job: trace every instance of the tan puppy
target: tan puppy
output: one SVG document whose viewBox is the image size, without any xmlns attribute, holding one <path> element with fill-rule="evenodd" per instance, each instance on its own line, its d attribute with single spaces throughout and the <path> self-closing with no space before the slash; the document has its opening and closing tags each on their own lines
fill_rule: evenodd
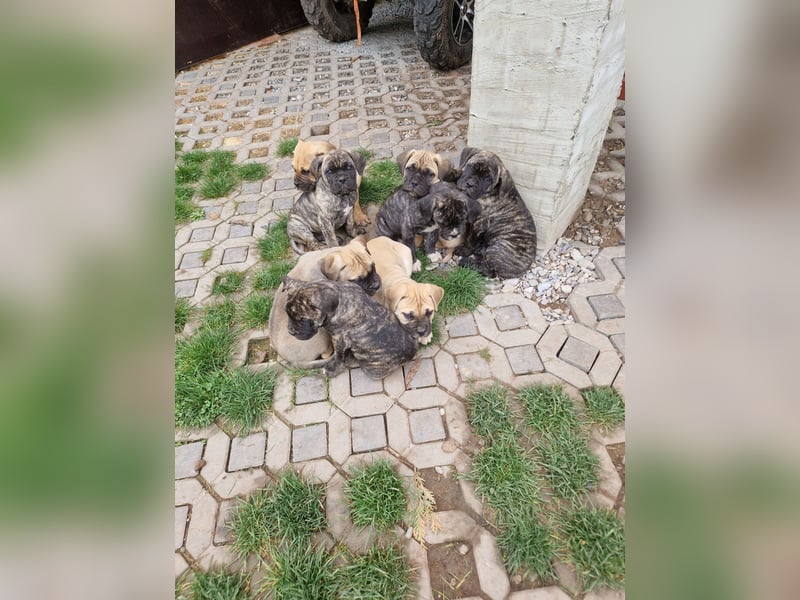
<svg viewBox="0 0 800 600">
<path fill-rule="evenodd" d="M 380 288 L 380 280 L 373 260 L 367 251 L 364 237 L 357 237 L 345 246 L 324 249 L 307 253 L 301 256 L 294 268 L 288 274 L 291 278 L 302 281 L 313 281 L 327 279 L 335 281 L 348 281 L 358 284 L 368 295 L 372 295 Z M 330 335 L 322 328 L 310 340 L 299 340 L 288 332 L 288 316 L 286 312 L 287 294 L 282 284 L 276 291 L 269 319 L 269 335 L 272 347 L 284 359 L 290 363 L 307 368 L 317 368 L 326 362 L 333 352 Z"/>
<path fill-rule="evenodd" d="M 299 140 L 294 151 L 292 165 L 295 174 L 294 179 L 294 186 L 304 192 L 314 192 L 316 185 L 316 181 L 311 169 L 311 164 L 315 158 L 335 149 L 333 145 L 324 141 L 307 141 Z M 355 225 L 362 227 L 369 224 L 369 220 L 362 210 L 357 199 L 353 209 L 353 214 Z M 357 173 L 357 185 L 359 188 L 363 173 Z"/>
<path fill-rule="evenodd" d="M 417 338 L 420 344 L 428 344 L 432 338 L 432 321 L 435 313 L 444 294 L 444 290 L 436 285 L 415 282 L 411 277 L 413 260 L 409 248 L 402 243 L 394 241 L 387 237 L 381 236 L 367 242 L 367 249 L 374 261 L 377 272 L 381 279 L 381 288 L 375 298 L 395 314 L 399 322 Z"/>
</svg>

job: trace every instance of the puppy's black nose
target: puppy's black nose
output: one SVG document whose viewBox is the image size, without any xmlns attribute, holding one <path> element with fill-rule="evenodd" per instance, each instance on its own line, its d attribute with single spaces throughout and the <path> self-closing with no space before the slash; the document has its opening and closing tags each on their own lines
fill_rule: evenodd
<svg viewBox="0 0 800 600">
<path fill-rule="evenodd" d="M 425 325 L 422 325 L 418 326 L 416 331 L 420 337 L 423 337 L 429 333 L 429 328 Z"/>
</svg>

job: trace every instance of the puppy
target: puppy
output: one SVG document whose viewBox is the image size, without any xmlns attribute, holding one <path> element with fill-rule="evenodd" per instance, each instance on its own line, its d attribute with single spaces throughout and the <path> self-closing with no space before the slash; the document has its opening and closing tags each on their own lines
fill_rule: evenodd
<svg viewBox="0 0 800 600">
<path fill-rule="evenodd" d="M 353 209 L 357 198 L 358 174 L 364 172 L 365 158 L 359 154 L 354 155 L 344 150 L 332 150 L 312 160 L 309 172 L 314 176 L 316 183 L 314 192 L 305 192 L 296 200 L 289 213 L 287 224 L 287 231 L 292 249 L 299 254 L 309 251 L 340 245 L 335 231 L 343 226 L 348 236 L 355 237 Z"/>
<path fill-rule="evenodd" d="M 294 172 L 294 184 L 296 188 L 304 192 L 314 192 L 316 185 L 316 178 L 311 172 L 311 164 L 315 158 L 337 148 L 326 141 L 307 141 L 299 140 L 294 151 L 292 165 Z M 363 211 L 357 198 L 353 210 L 355 226 L 363 227 L 369 224 L 369 219 Z M 357 188 L 360 188 L 362 173 L 357 174 Z"/>
<path fill-rule="evenodd" d="M 401 240 L 411 251 L 413 257 L 415 253 L 415 236 L 431 223 L 431 214 L 421 211 L 418 200 L 428 194 L 431 186 L 445 177 L 452 170 L 449 161 L 437 154 L 422 150 L 410 150 L 398 156 L 397 163 L 403 176 L 403 183 L 397 187 L 381 206 L 376 217 L 375 230 L 376 235 L 389 237 L 394 240 Z"/>
<path fill-rule="evenodd" d="M 327 281 L 301 282 L 285 276 L 282 283 L 287 293 L 286 312 L 288 316 L 288 331 L 300 340 L 310 339 L 323 327 L 327 330 L 333 343 L 334 355 L 323 367 L 324 374 L 331 378 L 342 372 L 347 365 L 347 360 L 352 357 L 368 376 L 380 380 L 397 367 L 413 358 L 417 350 L 417 340 L 395 318 L 385 307 L 366 295 L 360 287 L 352 283 Z"/>
<path fill-rule="evenodd" d="M 327 279 L 337 281 L 347 281 L 357 284 L 369 295 L 375 294 L 380 286 L 380 279 L 376 271 L 375 265 L 365 246 L 363 237 L 358 237 L 345 246 L 310 252 L 303 255 L 289 272 L 289 276 L 296 280 L 311 281 Z M 299 340 L 288 333 L 288 317 L 286 313 L 286 292 L 281 286 L 275 294 L 269 318 L 269 336 L 273 348 L 282 358 L 290 363 L 306 368 L 318 368 L 333 352 L 330 336 L 324 329 L 308 340 Z"/>
<path fill-rule="evenodd" d="M 457 181 L 458 188 L 480 203 L 481 213 L 473 224 L 464 244 L 454 252 L 461 257 L 459 264 L 463 266 L 472 266 L 488 277 L 498 277 L 502 279 L 519 277 L 528 270 L 535 257 L 536 249 L 536 233 L 535 224 L 531 214 L 523 202 L 510 174 L 497 155 L 488 151 L 467 147 L 462 151 L 459 168 L 461 173 Z"/>
<path fill-rule="evenodd" d="M 443 260 L 450 260 L 455 249 L 463 244 L 466 238 L 467 231 L 480 215 L 481 211 L 481 204 L 457 188 L 454 184 L 442 181 L 431 186 L 430 193 L 420 200 L 420 210 L 425 213 L 430 213 L 435 227 L 426 232 L 424 243 L 425 252 L 434 263 L 440 260 L 439 254 L 434 252 L 436 248 L 446 248 L 446 254 Z"/>
<path fill-rule="evenodd" d="M 367 248 L 375 263 L 376 270 L 381 279 L 381 288 L 374 298 L 393 312 L 398 321 L 422 344 L 428 344 L 432 338 L 432 321 L 435 313 L 444 294 L 443 288 L 432 284 L 419 283 L 410 278 L 412 270 L 412 256 L 408 248 L 403 244 L 382 236 L 368 241 Z"/>
</svg>

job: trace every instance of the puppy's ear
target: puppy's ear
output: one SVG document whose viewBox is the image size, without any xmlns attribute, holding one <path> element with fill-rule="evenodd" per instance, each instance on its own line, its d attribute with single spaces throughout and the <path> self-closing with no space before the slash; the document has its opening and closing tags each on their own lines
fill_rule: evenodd
<svg viewBox="0 0 800 600">
<path fill-rule="evenodd" d="M 365 250 L 366 248 L 367 242 L 369 238 L 368 234 L 364 233 L 353 238 L 350 243 L 355 243 L 359 245 L 364 247 Z"/>
<path fill-rule="evenodd" d="M 481 207 L 480 203 L 476 200 L 472 198 L 467 196 L 466 203 L 467 212 L 466 215 L 466 219 L 467 223 L 474 223 L 481 214 Z"/>
<path fill-rule="evenodd" d="M 340 272 L 344 266 L 344 262 L 339 252 L 332 252 L 321 258 L 319 264 L 320 271 L 324 274 L 327 279 L 332 280 L 337 280 Z"/>
<path fill-rule="evenodd" d="M 430 296 L 434 303 L 434 310 L 438 309 L 438 307 L 443 297 L 444 293 L 444 289 L 438 286 L 431 284 L 423 284 L 424 286 L 425 293 Z"/>
<path fill-rule="evenodd" d="M 400 154 L 397 158 L 397 163 L 400 170 L 401 174 L 405 171 L 405 167 L 413 152 L 414 151 L 410 150 Z"/>
<path fill-rule="evenodd" d="M 462 170 L 469 159 L 480 151 L 480 149 L 472 147 L 465 147 L 460 156 L 459 166 Z"/>
<path fill-rule="evenodd" d="M 349 152 L 354 164 L 357 171 L 359 175 L 363 175 L 366 165 L 366 157 L 362 154 L 358 152 Z"/>
<path fill-rule="evenodd" d="M 449 160 L 438 154 L 434 154 L 434 161 L 437 165 L 438 172 L 438 176 L 439 180 L 444 181 L 450 177 L 450 173 L 452 169 L 452 166 Z"/>
<path fill-rule="evenodd" d="M 516 187 L 512 177 L 504 165 L 500 164 L 499 166 L 498 181 L 497 186 L 499 190 L 500 196 L 511 196 L 517 193 Z"/>
<path fill-rule="evenodd" d="M 302 140 L 298 140 L 298 141 L 293 152 L 294 157 L 295 156 L 299 156 L 303 151 L 303 147 L 307 143 Z"/>
<path fill-rule="evenodd" d="M 282 278 L 282 282 L 283 290 L 287 292 L 291 291 L 293 289 L 298 288 L 299 284 L 298 280 L 292 278 L 287 275 Z"/>
<path fill-rule="evenodd" d="M 319 308 L 323 315 L 324 316 L 323 323 L 327 321 L 329 316 L 335 312 L 338 306 L 339 300 L 339 295 L 332 289 L 327 287 L 319 292 Z"/>
<path fill-rule="evenodd" d="M 309 168 L 310 172 L 314 175 L 316 179 L 320 179 L 320 174 L 322 163 L 325 155 L 320 155 L 315 157 L 311 163 Z"/>
</svg>

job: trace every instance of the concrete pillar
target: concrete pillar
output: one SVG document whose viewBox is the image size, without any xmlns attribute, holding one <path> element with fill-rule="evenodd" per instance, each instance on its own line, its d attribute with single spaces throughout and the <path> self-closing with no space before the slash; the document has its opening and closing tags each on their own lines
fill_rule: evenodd
<svg viewBox="0 0 800 600">
<path fill-rule="evenodd" d="M 537 253 L 547 252 L 572 220 L 581 206 L 619 91 L 624 69 L 624 31 L 623 0 L 476 0 L 468 144 L 498 153 L 506 165 L 535 220 L 538 233 Z"/>
</svg>

